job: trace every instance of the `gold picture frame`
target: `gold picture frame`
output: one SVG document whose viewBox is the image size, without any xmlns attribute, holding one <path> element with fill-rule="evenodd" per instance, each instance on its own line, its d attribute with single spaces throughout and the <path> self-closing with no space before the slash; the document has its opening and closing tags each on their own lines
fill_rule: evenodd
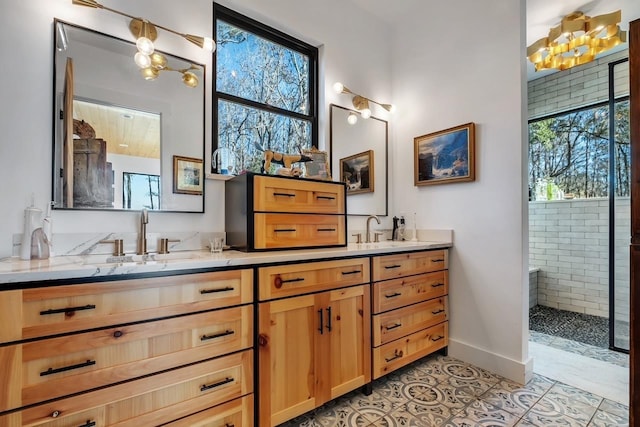
<svg viewBox="0 0 640 427">
<path fill-rule="evenodd" d="M 302 163 L 304 166 L 304 177 L 306 178 L 324 180 L 332 180 L 331 176 L 328 155 L 326 151 L 321 151 L 314 147 L 309 150 L 303 150 L 302 154 L 312 159 Z"/>
<path fill-rule="evenodd" d="M 199 195 L 203 195 L 203 185 L 205 177 L 203 171 L 203 160 L 201 159 L 174 155 L 173 158 L 173 193 L 182 194 Z"/>
<path fill-rule="evenodd" d="M 475 123 L 468 123 L 454 127 L 414 138 L 414 185 L 418 186 L 471 181 L 475 181 Z"/>
<path fill-rule="evenodd" d="M 369 150 L 344 158 L 340 159 L 340 181 L 346 184 L 347 195 L 374 192 L 374 154 L 373 150 Z"/>
</svg>

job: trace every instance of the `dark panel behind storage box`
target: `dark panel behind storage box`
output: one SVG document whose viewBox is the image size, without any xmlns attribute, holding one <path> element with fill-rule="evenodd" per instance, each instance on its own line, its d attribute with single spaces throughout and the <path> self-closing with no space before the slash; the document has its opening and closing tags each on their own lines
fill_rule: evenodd
<svg viewBox="0 0 640 427">
<path fill-rule="evenodd" d="M 346 188 L 344 183 L 248 173 L 226 180 L 225 199 L 226 243 L 234 249 L 246 251 L 257 251 L 331 247 L 342 247 L 347 245 L 346 214 Z"/>
</svg>

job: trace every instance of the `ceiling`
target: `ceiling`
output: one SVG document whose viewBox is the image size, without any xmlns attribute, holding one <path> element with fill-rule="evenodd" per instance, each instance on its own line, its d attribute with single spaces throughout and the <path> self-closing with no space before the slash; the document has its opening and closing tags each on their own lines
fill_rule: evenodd
<svg viewBox="0 0 640 427">
<path fill-rule="evenodd" d="M 593 16 L 622 9 L 622 21 L 621 28 L 628 31 L 629 22 L 640 17 L 640 0 L 526 0 L 527 25 L 526 43 L 528 45 L 546 36 L 550 28 L 557 25 L 563 17 L 575 11 L 582 11 L 585 15 Z M 413 12 L 423 4 L 425 0 L 404 0 L 400 1 L 378 0 L 351 0 L 356 5 L 393 26 L 406 25 L 407 20 L 411 18 Z M 542 76 L 543 74 L 534 72 L 532 65 L 528 62 L 528 81 Z"/>
</svg>

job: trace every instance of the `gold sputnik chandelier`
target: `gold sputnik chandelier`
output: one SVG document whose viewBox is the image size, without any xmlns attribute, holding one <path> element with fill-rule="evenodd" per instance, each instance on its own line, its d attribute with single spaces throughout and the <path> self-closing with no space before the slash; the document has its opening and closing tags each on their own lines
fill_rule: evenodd
<svg viewBox="0 0 640 427">
<path fill-rule="evenodd" d="M 135 63 L 140 67 L 142 76 L 147 80 L 153 80 L 157 78 L 161 71 L 173 71 L 182 74 L 182 80 L 184 84 L 190 87 L 196 87 L 198 84 L 198 77 L 192 72 L 201 68 L 192 64 L 187 68 L 183 68 L 179 69 L 170 67 L 166 57 L 160 53 L 155 51 L 153 42 L 157 39 L 158 28 L 182 37 L 188 41 L 202 48 L 211 52 L 215 52 L 216 46 L 215 41 L 211 38 L 182 33 L 138 17 L 107 7 L 99 3 L 95 0 L 72 0 L 72 4 L 105 10 L 131 19 L 129 26 L 130 31 L 136 39 L 136 44 L 138 51 L 134 57 Z"/>
<path fill-rule="evenodd" d="M 334 91 L 339 94 L 344 93 L 353 95 L 352 102 L 353 106 L 360 114 L 363 119 L 368 119 L 371 115 L 370 103 L 377 104 L 389 112 L 394 113 L 396 109 L 395 105 L 380 103 L 371 99 L 364 97 L 353 92 L 341 83 L 336 81 L 333 86 Z M 355 124 L 357 121 L 357 116 L 355 113 L 351 112 L 348 117 L 349 124 Z"/>
<path fill-rule="evenodd" d="M 551 69 L 564 70 L 593 61 L 597 55 L 606 51 L 626 41 L 626 32 L 621 30 L 619 26 L 621 19 L 621 10 L 593 17 L 588 17 L 578 10 L 564 17 L 559 25 L 550 29 L 548 36 L 537 41 L 527 48 L 527 57 L 535 66 L 536 71 Z"/>
</svg>

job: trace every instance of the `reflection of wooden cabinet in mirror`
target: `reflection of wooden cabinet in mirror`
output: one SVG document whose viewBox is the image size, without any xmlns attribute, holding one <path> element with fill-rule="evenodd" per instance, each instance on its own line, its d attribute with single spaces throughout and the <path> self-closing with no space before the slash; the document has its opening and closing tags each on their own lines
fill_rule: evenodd
<svg viewBox="0 0 640 427">
<path fill-rule="evenodd" d="M 370 180 L 376 185 L 367 191 L 354 191 L 348 192 L 347 215 L 369 215 L 374 214 L 380 216 L 388 216 L 388 176 L 388 122 L 374 117 L 358 120 L 352 125 L 347 120 L 350 113 L 360 114 L 352 110 L 332 104 L 330 111 L 330 122 L 331 126 L 330 145 L 332 175 L 336 181 L 341 176 L 340 172 L 341 160 L 346 161 L 367 153 L 371 160 L 370 169 L 374 173 Z"/>
<path fill-rule="evenodd" d="M 200 159 L 204 159 L 204 83 L 190 88 L 184 85 L 178 73 L 165 73 L 151 83 L 144 79 L 131 54 L 136 51 L 134 43 L 57 20 L 53 23 L 55 30 L 54 65 L 54 175 L 53 197 L 55 208 L 74 209 L 140 209 L 141 203 L 146 209 L 189 212 L 204 212 L 204 194 L 173 194 L 173 155 Z M 163 53 L 171 68 L 192 70 L 200 82 L 205 83 L 205 66 L 193 61 Z M 160 177 L 153 188 L 127 188 L 126 175 Z M 81 127 L 73 124 L 82 122 L 94 129 L 94 135 L 86 135 Z M 139 195 L 131 204 L 131 196 L 127 190 Z M 209 56 L 203 56 L 201 62 L 209 60 Z M 130 187 L 138 182 L 129 180 Z M 63 33 L 65 42 L 60 42 Z"/>
</svg>

